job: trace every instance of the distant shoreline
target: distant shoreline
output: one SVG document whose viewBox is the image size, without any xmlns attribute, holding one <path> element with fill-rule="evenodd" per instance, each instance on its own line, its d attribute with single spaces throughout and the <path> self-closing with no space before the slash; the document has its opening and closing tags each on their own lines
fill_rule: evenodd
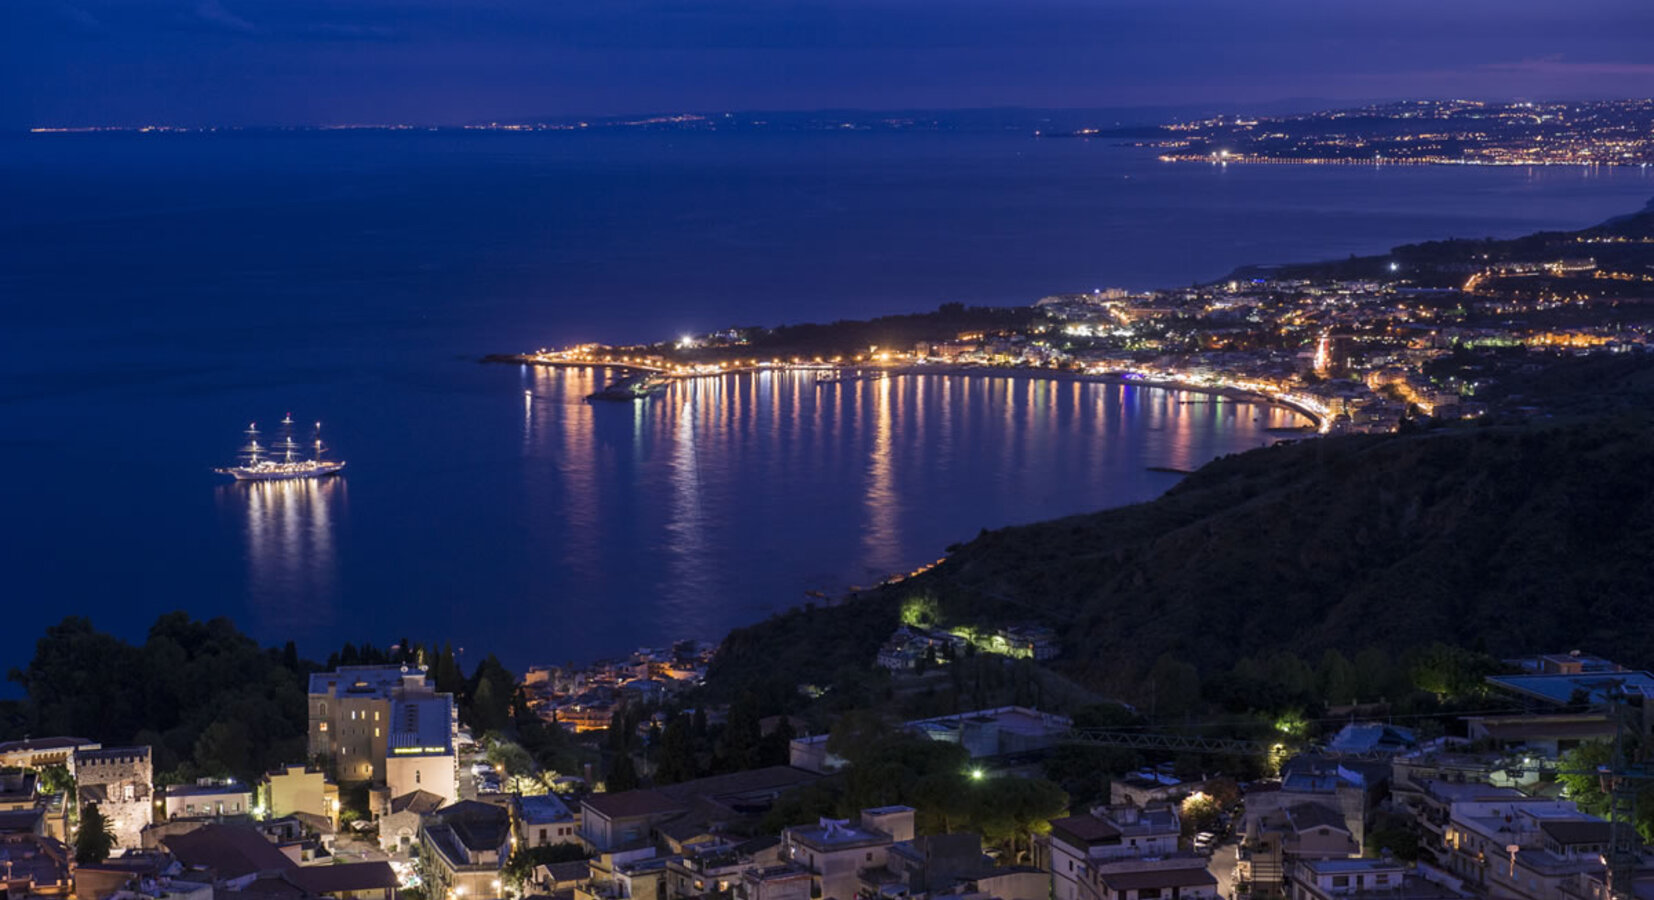
<svg viewBox="0 0 1654 900">
<path fill-rule="evenodd" d="M 1299 404 L 1257 392 L 1162 378 L 1133 377 L 1125 373 L 1090 373 L 1023 366 L 987 366 L 944 363 L 940 364 L 876 365 L 842 365 L 826 364 L 758 366 L 733 366 L 715 373 L 680 374 L 668 376 L 675 379 L 689 379 L 772 371 L 832 372 L 838 375 L 855 372 L 882 373 L 889 376 L 918 375 L 936 375 L 954 377 L 980 376 L 1013 379 L 1039 379 L 1054 382 L 1076 382 L 1148 387 L 1177 392 L 1202 394 L 1281 408 L 1308 419 L 1318 433 L 1327 426 L 1321 416 Z M 548 359 L 532 354 L 489 354 L 479 361 L 486 363 L 504 363 L 561 368 L 609 368 L 636 373 L 661 371 L 654 367 L 625 363 L 574 361 Z"/>
</svg>

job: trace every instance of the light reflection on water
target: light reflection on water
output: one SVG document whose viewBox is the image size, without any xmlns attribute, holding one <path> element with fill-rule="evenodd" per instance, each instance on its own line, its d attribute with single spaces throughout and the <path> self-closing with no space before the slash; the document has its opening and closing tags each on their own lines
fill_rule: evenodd
<svg viewBox="0 0 1654 900">
<path fill-rule="evenodd" d="M 248 602 L 262 629 L 280 629 L 334 622 L 338 603 L 338 569 L 334 533 L 347 508 L 344 475 L 323 478 L 270 481 L 240 481 L 218 487 L 218 502 L 241 520 L 248 570 Z"/>
<path fill-rule="evenodd" d="M 261 634 L 316 633 L 378 615 L 388 627 L 422 633 L 434 616 L 445 616 L 523 662 L 583 658 L 682 637 L 714 638 L 772 612 L 911 570 L 983 530 L 1149 500 L 1178 480 L 1149 467 L 1192 469 L 1212 458 L 1274 441 L 1268 428 L 1300 424 L 1294 413 L 1249 403 L 1142 387 L 990 375 L 869 378 L 819 386 L 809 373 L 768 372 L 680 381 L 644 403 L 586 403 L 582 399 L 615 376 L 599 369 L 526 368 L 499 386 L 498 416 L 478 419 L 454 446 L 475 448 L 486 468 L 435 469 L 412 489 L 394 486 L 384 466 L 360 468 L 356 514 L 346 521 L 346 478 L 222 485 L 216 497 L 245 542 L 247 604 Z"/>
<path fill-rule="evenodd" d="M 1266 429 L 1302 423 L 1294 413 L 1260 405 L 1143 387 L 986 375 L 871 378 L 817 385 L 813 373 L 766 372 L 679 381 L 646 402 L 584 403 L 580 399 L 616 375 L 602 370 L 531 369 L 523 439 L 527 539 L 541 560 L 530 594 L 556 610 L 562 624 L 595 634 L 626 627 L 672 635 L 710 636 L 803 601 L 807 591 L 841 592 L 935 560 L 946 546 L 990 529 L 1151 499 L 1175 483 L 1176 477 L 1148 467 L 1191 469 L 1214 457 L 1275 441 Z"/>
</svg>

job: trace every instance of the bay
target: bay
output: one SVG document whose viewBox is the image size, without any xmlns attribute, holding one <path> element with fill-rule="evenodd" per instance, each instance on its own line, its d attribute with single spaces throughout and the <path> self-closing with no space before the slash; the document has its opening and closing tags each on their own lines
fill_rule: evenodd
<svg viewBox="0 0 1654 900">
<path fill-rule="evenodd" d="M 1184 468 L 1261 443 L 1290 416 L 1266 408 L 1150 389 L 1012 379 L 921 377 L 820 388 L 781 373 L 694 381 L 636 409 L 580 403 L 603 373 L 478 365 L 481 354 L 590 340 L 643 340 L 723 327 L 865 316 L 932 308 L 941 302 L 1027 303 L 1054 291 L 1176 285 L 1218 277 L 1239 264 L 1368 254 L 1408 240 L 1578 227 L 1642 206 L 1652 185 L 1640 170 L 1168 166 L 1139 151 L 1080 141 L 973 135 L 597 135 L 301 133 L 185 135 L 55 135 L 0 138 L 0 462 L 7 628 L 0 632 L 0 663 L 22 665 L 45 625 L 76 613 L 134 639 L 163 610 L 230 616 L 264 643 L 292 639 L 319 656 L 345 641 L 446 640 L 515 665 L 590 658 L 682 637 L 711 638 L 784 607 L 913 568 L 984 529 L 1150 499 L 1176 481 L 1146 466 Z M 334 483 L 256 488 L 216 483 L 249 419 L 272 425 L 286 411 L 323 427 L 349 469 Z"/>
</svg>

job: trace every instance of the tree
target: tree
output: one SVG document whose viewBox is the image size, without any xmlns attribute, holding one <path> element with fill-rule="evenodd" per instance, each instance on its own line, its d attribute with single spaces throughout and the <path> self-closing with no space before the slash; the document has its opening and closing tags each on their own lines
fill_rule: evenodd
<svg viewBox="0 0 1654 900">
<path fill-rule="evenodd" d="M 724 768 L 734 772 L 756 767 L 761 734 L 761 724 L 758 699 L 752 691 L 743 691 L 731 707 L 729 719 L 723 732 Z M 686 722 L 686 736 L 693 740 L 692 725 Z"/>
<path fill-rule="evenodd" d="M 484 736 L 485 757 L 492 764 L 508 779 L 515 781 L 520 780 L 533 780 L 537 774 L 534 757 L 522 746 L 495 733 Z M 522 785 L 518 783 L 513 786 L 518 790 L 522 790 Z M 544 790 L 543 786 L 536 790 Z"/>
<path fill-rule="evenodd" d="M 669 720 L 662 734 L 659 765 L 655 773 L 655 781 L 660 784 L 670 784 L 695 779 L 700 773 L 693 740 L 690 718 L 681 714 Z"/>
<path fill-rule="evenodd" d="M 202 771 L 219 777 L 237 774 L 244 774 L 251 768 L 250 761 L 251 747 L 247 726 L 238 721 L 223 720 L 212 723 L 204 730 L 195 744 L 194 753 L 197 767 Z"/>
<path fill-rule="evenodd" d="M 1148 680 L 1155 714 L 1162 716 L 1179 716 L 1193 711 L 1200 698 L 1200 683 L 1197 671 L 1194 666 L 1176 659 L 1168 654 L 1162 654 L 1149 672 Z"/>
<path fill-rule="evenodd" d="M 1596 815 L 1605 814 L 1608 806 L 1608 797 L 1603 791 L 1599 771 L 1611 764 L 1613 755 L 1612 746 L 1609 741 L 1590 741 L 1582 744 L 1562 755 L 1559 765 L 1558 779 L 1566 787 L 1566 795 L 1576 803 L 1581 810 Z"/>
<path fill-rule="evenodd" d="M 979 781 L 973 779 L 970 789 L 972 826 L 986 840 L 1005 844 L 1015 857 L 1019 852 L 1019 842 L 1022 835 L 1029 834 L 1029 852 L 1032 853 L 1032 836 L 1049 830 L 1049 820 L 1062 816 L 1068 808 L 1069 797 L 1058 785 L 1046 779 L 1005 776 Z"/>
<path fill-rule="evenodd" d="M 512 853 L 502 871 L 505 880 L 519 888 L 532 879 L 537 866 L 588 859 L 588 855 L 579 844 L 548 844 L 533 847 L 520 846 Z"/>
<path fill-rule="evenodd" d="M 1184 799 L 1180 807 L 1182 826 L 1184 834 L 1189 835 L 1204 831 L 1210 831 L 1217 825 L 1222 809 L 1217 798 L 1204 792 L 1197 791 Z"/>
<path fill-rule="evenodd" d="M 45 795 L 63 793 L 73 797 L 76 787 L 76 780 L 64 764 L 47 765 L 39 770 L 39 786 L 40 793 Z"/>
<path fill-rule="evenodd" d="M 605 780 L 605 791 L 611 793 L 636 789 L 640 782 L 636 768 L 629 753 L 621 752 L 616 755 Z"/>
<path fill-rule="evenodd" d="M 1328 648 L 1323 654 L 1317 673 L 1317 681 L 1321 700 L 1328 705 L 1340 705 L 1357 701 L 1358 682 L 1355 668 L 1344 655 L 1337 650 Z"/>
<path fill-rule="evenodd" d="M 117 842 L 111 826 L 99 809 L 96 803 L 89 803 L 81 808 L 78 828 L 75 838 L 75 862 L 80 865 L 93 865 L 101 863 L 107 859 Z"/>
</svg>

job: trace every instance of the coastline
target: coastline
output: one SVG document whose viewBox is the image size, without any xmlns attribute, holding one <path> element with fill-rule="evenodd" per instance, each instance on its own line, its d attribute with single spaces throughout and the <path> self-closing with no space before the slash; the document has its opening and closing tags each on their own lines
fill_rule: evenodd
<svg viewBox="0 0 1654 900">
<path fill-rule="evenodd" d="M 661 373 L 672 379 L 688 379 L 780 370 L 785 371 L 829 372 L 839 374 L 872 370 L 893 377 L 906 375 L 979 376 L 1018 379 L 1041 379 L 1054 382 L 1081 382 L 1150 387 L 1164 390 L 1208 395 L 1278 407 L 1308 419 L 1317 434 L 1325 434 L 1329 426 L 1327 416 L 1301 402 L 1255 390 L 1125 372 L 1090 373 L 1064 369 L 1027 366 L 990 366 L 950 363 L 883 365 L 876 363 L 849 365 L 825 363 L 727 366 L 711 372 L 667 373 L 663 368 L 627 362 L 575 361 L 552 358 L 539 354 L 489 354 L 479 361 L 486 363 L 504 363 L 562 368 L 609 368 L 631 373 Z"/>
</svg>

